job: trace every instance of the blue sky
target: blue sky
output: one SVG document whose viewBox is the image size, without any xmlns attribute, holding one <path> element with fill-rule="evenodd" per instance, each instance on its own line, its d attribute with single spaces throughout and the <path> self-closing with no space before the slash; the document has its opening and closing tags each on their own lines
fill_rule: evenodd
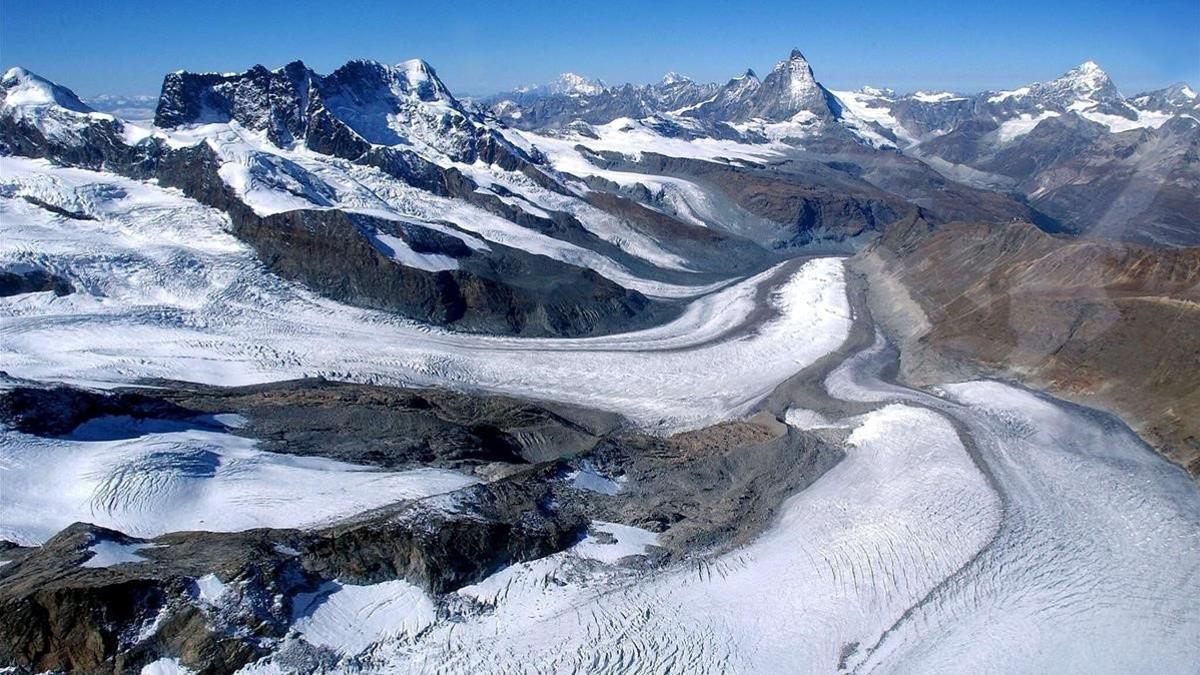
<svg viewBox="0 0 1200 675">
<path fill-rule="evenodd" d="M 426 0 L 422 2 L 262 0 L 152 1 L 0 0 L 0 65 L 21 65 L 76 90 L 80 95 L 157 93 L 163 73 L 177 69 L 239 71 L 259 62 L 272 68 L 299 57 L 319 72 L 328 72 L 352 57 L 394 62 L 417 56 L 429 61 L 452 89 L 461 94 L 480 94 L 548 80 L 566 69 L 617 83 L 653 81 L 671 69 L 701 80 L 724 80 L 750 66 L 762 73 L 796 46 L 807 55 L 820 81 L 836 89 L 872 84 L 905 90 L 946 88 L 967 91 L 1008 87 L 1052 77 L 1088 58 L 1099 62 L 1126 94 L 1183 80 L 1200 87 L 1200 0 L 1152 2 L 994 1 L 970 5 L 958 2 L 771 2 L 749 3 L 689 1 L 492 2 Z"/>
</svg>

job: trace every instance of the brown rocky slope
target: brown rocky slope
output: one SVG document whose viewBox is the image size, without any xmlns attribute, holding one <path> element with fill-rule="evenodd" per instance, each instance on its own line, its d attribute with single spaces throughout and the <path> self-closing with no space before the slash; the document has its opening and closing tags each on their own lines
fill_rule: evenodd
<svg viewBox="0 0 1200 675">
<path fill-rule="evenodd" d="M 1115 412 L 1152 445 L 1195 475 L 1200 475 L 1200 248 L 1166 249 L 1052 236 L 1027 223 L 992 225 L 960 223 L 932 226 L 918 216 L 896 224 L 851 262 L 870 279 L 873 313 L 902 345 L 901 377 L 914 384 L 927 384 L 946 377 L 964 377 L 979 373 L 1014 378 L 1075 401 Z"/>
</svg>

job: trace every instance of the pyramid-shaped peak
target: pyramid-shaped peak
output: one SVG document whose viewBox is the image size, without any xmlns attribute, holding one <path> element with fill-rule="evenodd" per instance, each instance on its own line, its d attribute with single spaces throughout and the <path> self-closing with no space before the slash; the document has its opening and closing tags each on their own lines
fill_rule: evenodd
<svg viewBox="0 0 1200 675">
<path fill-rule="evenodd" d="M 1094 61 L 1088 60 L 1049 82 L 1031 85 L 1030 94 L 1034 100 L 1067 107 L 1083 105 L 1089 102 L 1116 101 L 1121 99 L 1121 95 L 1105 71 Z"/>
<path fill-rule="evenodd" d="M 1077 88 L 1084 89 L 1099 89 L 1112 83 L 1109 76 L 1095 61 L 1087 60 L 1058 78 L 1056 81 L 1070 83 Z"/>
</svg>

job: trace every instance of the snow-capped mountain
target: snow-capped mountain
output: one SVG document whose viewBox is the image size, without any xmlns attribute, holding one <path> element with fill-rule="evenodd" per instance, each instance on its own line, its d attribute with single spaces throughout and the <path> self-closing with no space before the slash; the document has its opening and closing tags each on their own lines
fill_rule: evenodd
<svg viewBox="0 0 1200 675">
<path fill-rule="evenodd" d="M 80 113 L 88 113 L 94 110 L 85 104 L 71 91 L 22 68 L 14 67 L 5 72 L 0 81 L 0 93 L 4 106 L 11 110 L 38 110 L 53 106 Z"/>
<path fill-rule="evenodd" d="M 738 113 L 741 119 L 760 118 L 775 121 L 789 120 L 800 113 L 809 113 L 819 118 L 834 118 L 834 113 L 830 107 L 830 94 L 816 80 L 811 66 L 799 50 L 793 50 L 787 59 L 778 63 L 748 98 L 746 108 Z"/>
<path fill-rule="evenodd" d="M 652 84 L 608 87 L 577 81 L 477 104 L 457 98 L 425 61 L 351 61 L 325 75 L 299 62 L 235 73 L 169 73 L 149 123 L 93 108 L 64 87 L 17 68 L 0 80 L 0 672 L 397 673 L 436 668 L 450 672 L 1041 672 L 1157 669 L 1186 673 L 1199 658 L 1195 541 L 1200 540 L 1200 494 L 1187 474 L 1146 450 L 1148 443 L 1198 476 L 1196 367 L 1200 249 L 1172 247 L 1200 241 L 1199 128 L 1184 88 L 1124 99 L 1092 65 L 1017 92 L 829 91 L 797 50 L 767 73 L 705 85 L 672 73 Z"/>
<path fill-rule="evenodd" d="M 1200 96 L 1191 87 L 1184 83 L 1177 83 L 1166 88 L 1142 93 L 1130 98 L 1129 102 L 1141 110 L 1161 112 L 1169 112 L 1177 114 L 1194 114 L 1200 111 Z"/>
<path fill-rule="evenodd" d="M 1049 107 L 1057 106 L 1066 109 L 1080 109 L 1089 106 L 1123 102 L 1123 98 L 1106 72 L 1102 70 L 1098 64 L 1089 60 L 1051 81 L 1029 85 L 1027 94 L 1016 93 L 1012 97 L 1024 99 Z"/>
<path fill-rule="evenodd" d="M 670 72 L 657 83 L 642 85 L 625 84 L 617 86 L 607 86 L 597 80 L 575 77 L 565 83 L 562 78 L 549 84 L 523 88 L 486 98 L 483 102 L 493 115 L 515 128 L 534 129 L 565 125 L 578 120 L 593 123 L 606 123 L 621 117 L 640 118 L 690 105 L 702 100 L 716 90 L 716 85 L 697 84 L 690 79 Z"/>
<path fill-rule="evenodd" d="M 567 72 L 559 75 L 556 79 L 546 84 L 522 88 L 515 91 L 527 94 L 535 95 L 552 95 L 585 96 L 594 95 L 603 91 L 606 87 L 604 82 L 595 78 L 591 78 L 571 72 Z"/>
<path fill-rule="evenodd" d="M 640 126 L 673 136 L 731 138 L 750 144 L 779 142 L 809 149 L 859 146 L 903 153 L 920 159 L 947 178 L 991 189 L 1016 190 L 1050 213 L 1061 229 L 1085 229 L 1099 213 L 1107 213 L 1123 191 L 1110 185 L 1093 193 L 1070 177 L 1085 165 L 1098 165 L 1105 175 L 1122 176 L 1122 185 L 1147 168 L 1143 157 L 1171 158 L 1172 168 L 1156 165 L 1176 178 L 1162 179 L 1169 206 L 1149 206 L 1138 226 L 1124 229 L 1122 235 L 1148 241 L 1186 243 L 1200 242 L 1189 224 L 1177 222 L 1180 212 L 1200 212 L 1200 204 L 1181 210 L 1178 204 L 1197 201 L 1188 191 L 1198 168 L 1186 159 L 1198 113 L 1193 91 L 1184 85 L 1125 99 L 1109 76 L 1090 60 L 1047 82 L 1037 82 L 1012 89 L 973 94 L 921 91 L 900 95 L 884 88 L 868 87 L 858 91 L 830 91 L 819 83 L 810 64 L 796 49 L 761 81 L 751 69 L 721 85 L 684 83 L 684 95 L 665 103 L 659 96 L 640 94 L 658 91 L 663 85 L 611 87 L 597 96 L 574 99 L 546 97 L 521 105 L 507 98 L 492 109 L 499 119 L 521 129 L 596 134 L 575 124 L 603 125 L 624 119 L 644 119 Z M 1119 139 L 1108 136 L 1136 131 L 1144 133 Z"/>
<path fill-rule="evenodd" d="M 608 322 L 635 323 L 672 312 L 672 298 L 703 292 L 707 282 L 698 272 L 736 269 L 750 263 L 760 245 L 733 234 L 717 235 L 700 222 L 685 222 L 614 193 L 599 200 L 576 179 L 556 174 L 528 138 L 496 128 L 453 96 L 428 64 L 415 60 L 393 65 L 353 60 L 327 76 L 316 73 L 298 61 L 272 71 L 260 66 L 235 74 L 173 72 L 166 77 L 152 128 L 91 111 L 67 90 L 21 70 L 4 80 L 5 103 L 0 106 L 0 146 L 7 152 L 176 186 L 208 206 L 227 212 L 234 228 L 280 274 L 304 282 L 340 300 L 434 322 L 497 332 L 564 334 L 604 331 Z"/>
<path fill-rule="evenodd" d="M 423 155 L 444 157 L 456 161 L 473 162 L 481 149 L 480 144 L 500 142 L 454 98 L 429 65 L 418 59 L 392 66 L 369 61 L 351 61 L 327 76 L 318 75 L 298 61 L 272 71 L 260 66 L 241 74 L 226 74 L 178 72 L 167 75 L 154 120 L 157 127 L 168 129 L 189 125 L 235 121 L 245 129 L 264 132 L 272 143 L 283 148 L 298 144 L 328 154 L 355 159 L 377 146 L 404 147 Z M 520 154 L 508 145 L 506 150 Z"/>
<path fill-rule="evenodd" d="M 721 120 L 734 119 L 742 115 L 761 86 L 761 81 L 752 69 L 747 69 L 744 73 L 731 79 L 723 85 L 709 98 L 695 105 L 683 108 L 677 112 L 690 117 L 717 119 Z"/>
</svg>

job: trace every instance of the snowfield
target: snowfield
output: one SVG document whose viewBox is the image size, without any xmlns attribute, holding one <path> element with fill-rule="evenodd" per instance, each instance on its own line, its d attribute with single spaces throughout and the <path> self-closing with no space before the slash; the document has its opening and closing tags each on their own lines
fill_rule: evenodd
<svg viewBox="0 0 1200 675">
<path fill-rule="evenodd" d="M 356 635 L 320 643 L 342 654 L 338 672 L 581 672 L 1030 673 L 1130 673 L 1152 664 L 1156 673 L 1191 673 L 1200 659 L 1200 496 L 1184 473 L 1160 459 L 1112 418 L 992 381 L 966 382 L 928 393 L 882 384 L 876 378 L 880 345 L 845 365 L 856 372 L 831 378 L 830 387 L 855 400 L 891 400 L 866 414 L 837 423 L 849 431 L 846 459 L 784 505 L 775 523 L 753 543 L 719 557 L 661 571 L 587 560 L 586 542 L 548 558 L 511 566 L 456 594 L 477 603 L 467 615 L 429 622 L 418 635 L 401 631 L 412 615 L 397 615 L 381 634 L 393 635 L 366 646 Z M 245 672 L 277 672 L 299 645 L 294 641 Z M 641 546 L 639 535 L 617 532 L 617 539 Z"/>
<path fill-rule="evenodd" d="M 0 538 L 26 545 L 40 544 L 73 522 L 89 522 L 143 538 L 180 530 L 237 531 L 261 527 L 315 527 L 389 503 L 449 492 L 477 481 L 463 474 L 438 468 L 391 472 L 321 458 L 284 455 L 257 450 L 254 440 L 174 422 L 137 422 L 128 418 L 103 418 L 84 424 L 68 438 L 43 438 L 0 428 Z M 106 547 L 86 565 L 99 566 L 136 561 L 136 545 L 119 550 L 120 544 L 102 542 Z"/>
<path fill-rule="evenodd" d="M 639 332 L 584 339 L 524 339 L 457 334 L 327 300 L 265 272 L 249 248 L 227 233 L 225 216 L 168 190 L 100 173 L 52 167 L 44 162 L 2 157 L 0 167 L 0 237 L 0 264 L 37 265 L 70 278 L 80 291 L 61 298 L 45 292 L 0 299 L 0 360 L 12 376 L 106 386 L 151 377 L 227 385 L 254 383 L 314 375 L 391 384 L 440 385 L 570 402 L 622 413 L 641 426 L 666 430 L 696 427 L 745 412 L 788 376 L 841 345 L 851 325 L 840 260 L 829 258 L 786 264 L 696 298 L 675 321 Z M 40 199 L 97 218 L 81 221 L 60 216 L 15 197 L 33 193 Z M 745 326 L 761 309 L 758 295 L 770 287 L 767 313 Z"/>
</svg>

